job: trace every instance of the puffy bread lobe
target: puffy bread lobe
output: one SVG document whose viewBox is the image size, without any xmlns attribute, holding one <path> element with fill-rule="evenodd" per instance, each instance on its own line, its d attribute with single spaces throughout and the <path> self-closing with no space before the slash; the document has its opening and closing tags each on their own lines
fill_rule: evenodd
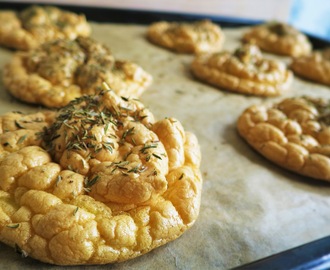
<svg viewBox="0 0 330 270">
<path fill-rule="evenodd" d="M 279 22 L 270 22 L 264 24 L 258 25 L 251 28 L 243 35 L 243 42 L 251 43 L 256 45 L 264 51 L 275 54 L 295 57 L 309 54 L 312 50 L 312 46 L 306 35 L 305 35 L 298 30 L 291 26 L 287 24 Z"/>
<path fill-rule="evenodd" d="M 132 62 L 115 60 L 108 47 L 88 37 L 79 37 L 74 40 L 60 39 L 49 42 L 34 50 L 27 52 L 19 52 L 15 54 L 9 63 L 4 67 L 3 78 L 5 88 L 15 97 L 28 103 L 39 104 L 52 108 L 66 106 L 71 100 L 84 95 L 92 95 L 97 93 L 101 90 L 100 85 L 105 82 L 119 95 L 127 97 L 139 97 L 142 93 L 151 83 L 152 77 L 138 65 Z"/>
<path fill-rule="evenodd" d="M 311 54 L 293 58 L 290 67 L 296 75 L 300 76 L 304 78 L 321 84 L 330 85 L 330 49 L 326 47 L 326 49 L 315 51 Z"/>
<path fill-rule="evenodd" d="M 196 135 L 185 131 L 177 119 L 171 118 L 155 121 L 152 114 L 138 100 L 119 97 L 112 91 L 102 91 L 99 95 L 82 97 L 71 102 L 52 116 L 50 121 L 30 126 L 31 130 L 36 129 L 40 138 L 38 142 L 31 142 L 6 154 L 0 161 L 0 241 L 17 248 L 23 254 L 47 263 L 63 265 L 104 264 L 127 260 L 136 257 L 177 238 L 195 223 L 199 212 L 202 181 L 200 170 L 201 155 Z M 4 124 L 10 127 L 6 133 L 10 134 L 25 129 L 12 123 L 8 117 Z M 32 116 L 25 115 L 25 119 L 36 119 Z M 44 131 L 39 133 L 41 125 Z"/>
<path fill-rule="evenodd" d="M 264 58 L 257 46 L 248 44 L 245 44 L 232 53 L 226 51 L 210 54 L 201 54 L 195 57 L 191 65 L 191 70 L 194 76 L 201 80 L 223 89 L 249 95 L 270 96 L 276 96 L 289 89 L 293 79 L 292 72 L 287 69 L 285 64 L 279 61 Z"/>
<path fill-rule="evenodd" d="M 32 145 L 40 145 L 41 141 L 40 137 L 38 133 L 42 132 L 44 127 L 52 123 L 55 113 L 50 111 L 41 113 L 41 112 L 36 113 L 32 114 L 26 115 L 18 111 L 14 112 L 10 112 L 5 114 L 0 117 L 0 161 L 8 154 L 19 150 L 27 146 Z"/>
<path fill-rule="evenodd" d="M 255 105 L 245 110 L 239 118 L 237 123 L 237 127 L 240 135 L 255 149 L 268 159 L 280 166 L 295 172 L 299 174 L 326 181 L 330 181 L 330 120 L 329 101 L 325 100 L 305 97 L 288 98 L 270 106 L 262 105 Z"/>
<path fill-rule="evenodd" d="M 72 40 L 79 36 L 90 36 L 91 28 L 86 20 L 85 16 L 81 14 L 80 15 L 51 6 L 41 6 L 33 5 L 19 12 L 9 11 L 0 11 L 0 44 L 7 47 L 26 51 L 37 48 L 44 43 L 56 39 L 70 39 Z"/>
<path fill-rule="evenodd" d="M 203 21 L 189 22 L 191 23 L 168 22 L 164 21 L 156 22 L 150 25 L 147 32 L 147 37 L 152 43 L 179 53 L 186 53 L 190 54 L 206 52 L 213 52 L 218 51 L 222 48 L 225 38 L 220 26 L 217 25 L 208 20 L 201 20 Z"/>
</svg>

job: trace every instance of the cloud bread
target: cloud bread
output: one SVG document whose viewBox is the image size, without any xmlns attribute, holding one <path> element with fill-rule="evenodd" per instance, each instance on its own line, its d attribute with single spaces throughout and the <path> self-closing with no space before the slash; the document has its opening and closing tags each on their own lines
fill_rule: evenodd
<svg viewBox="0 0 330 270">
<path fill-rule="evenodd" d="M 270 22 L 264 24 L 258 25 L 250 28 L 243 36 L 243 41 L 246 42 L 255 44 L 260 47 L 264 51 L 280 55 L 291 56 L 297 56 L 306 55 L 310 53 L 312 49 L 312 46 L 306 35 L 305 35 L 293 27 L 287 24 L 279 22 Z"/>
<path fill-rule="evenodd" d="M 61 38 L 74 39 L 79 36 L 89 36 L 91 32 L 91 28 L 84 15 L 80 14 L 80 15 L 51 6 L 41 6 L 33 5 L 19 12 L 11 11 L 9 10 L 0 12 L 0 45 L 21 50 L 28 50 L 33 49 L 48 41 Z"/>
<path fill-rule="evenodd" d="M 330 86 L 330 47 L 322 50 L 316 51 L 308 55 L 293 58 L 290 67 L 296 75 L 300 76 L 307 79 Z"/>
<path fill-rule="evenodd" d="M 15 97 L 21 100 L 29 103 L 38 104 L 51 108 L 56 107 L 62 107 L 68 104 L 72 100 L 83 95 L 89 95 L 97 93 L 100 89 L 100 85 L 104 81 L 119 95 L 130 97 L 139 97 L 146 88 L 151 84 L 152 76 L 135 63 L 127 61 L 121 61 L 114 58 L 108 47 L 88 37 L 79 37 L 74 40 L 64 39 L 60 39 L 46 43 L 37 49 L 26 52 L 17 52 L 8 64 L 4 66 L 3 79 L 5 88 Z"/>
<path fill-rule="evenodd" d="M 237 127 L 240 135 L 255 149 L 268 159 L 282 167 L 295 172 L 299 174 L 326 181 L 330 181 L 330 101 L 326 100 L 304 97 L 296 97 L 294 98 L 287 98 L 279 102 L 269 106 L 263 105 L 255 105 L 245 110 L 239 118 L 237 123 Z"/>
<path fill-rule="evenodd" d="M 181 22 L 170 22 L 162 21 L 151 24 L 148 29 L 147 34 L 148 39 L 153 43 L 165 48 L 169 49 L 178 53 L 184 53 L 191 54 L 205 52 L 210 52 L 219 51 L 222 47 L 225 37 L 220 26 L 217 25 L 208 20 L 204 20 L 200 21 L 183 23 Z"/>
<path fill-rule="evenodd" d="M 54 115 L 40 113 L 36 115 L 7 114 L 0 118 L 1 127 L 0 194 L 0 240 L 16 249 L 22 254 L 47 263 L 63 265 L 104 264 L 127 260 L 143 254 L 178 237 L 194 224 L 199 212 L 202 181 L 199 167 L 201 155 L 197 139 L 193 134 L 185 131 L 179 121 L 171 117 L 155 122 L 152 115 L 138 100 L 119 97 L 112 91 L 105 91 L 95 96 L 84 96 L 73 101 Z"/>
<path fill-rule="evenodd" d="M 290 87 L 293 77 L 292 72 L 287 69 L 285 64 L 277 60 L 273 60 L 264 58 L 258 47 L 254 45 L 246 44 L 231 53 L 226 51 L 209 54 L 203 54 L 197 55 L 191 65 L 192 72 L 198 79 L 224 89 L 244 94 L 266 96 L 275 96 L 279 95 Z"/>
</svg>

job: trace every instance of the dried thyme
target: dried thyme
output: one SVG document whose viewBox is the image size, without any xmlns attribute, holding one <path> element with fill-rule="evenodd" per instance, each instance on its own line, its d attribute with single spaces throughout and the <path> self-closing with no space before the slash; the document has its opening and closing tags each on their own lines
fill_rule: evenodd
<svg viewBox="0 0 330 270">
<path fill-rule="evenodd" d="M 23 143 L 23 140 L 24 142 L 27 137 L 26 133 L 25 135 L 22 136 L 18 139 L 17 144 L 19 144 Z"/>
<path fill-rule="evenodd" d="M 93 186 L 93 185 L 97 183 L 100 178 L 100 177 L 101 176 L 97 175 L 90 180 L 87 178 L 85 178 L 85 188 L 89 188 Z"/>
<path fill-rule="evenodd" d="M 158 155 L 154 153 L 152 153 L 152 156 L 156 157 L 158 159 L 162 160 L 162 158 Z"/>
<path fill-rule="evenodd" d="M 59 182 L 63 181 L 62 180 L 62 179 L 61 175 L 58 175 L 56 181 L 55 186 L 58 186 Z"/>
<path fill-rule="evenodd" d="M 76 208 L 73 213 L 73 215 L 74 217 L 77 213 L 79 209 L 79 207 L 76 207 Z"/>
<path fill-rule="evenodd" d="M 14 224 L 10 224 L 6 226 L 6 227 L 10 228 L 15 229 L 20 227 L 20 224 L 18 223 Z"/>
<path fill-rule="evenodd" d="M 16 119 L 15 122 L 15 126 L 20 129 L 25 129 Z"/>
</svg>

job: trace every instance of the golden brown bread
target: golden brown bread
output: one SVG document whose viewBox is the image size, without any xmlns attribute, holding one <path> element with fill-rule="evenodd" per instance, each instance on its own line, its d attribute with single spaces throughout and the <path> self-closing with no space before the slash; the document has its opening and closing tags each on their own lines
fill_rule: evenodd
<svg viewBox="0 0 330 270">
<path fill-rule="evenodd" d="M 80 15 L 51 6 L 41 6 L 33 5 L 19 12 L 9 11 L 0 11 L 0 44 L 7 47 L 22 50 L 29 50 L 35 48 L 48 41 L 65 38 L 70 39 L 74 39 L 79 36 L 90 36 L 91 29 L 84 15 Z"/>
<path fill-rule="evenodd" d="M 112 91 L 106 91 L 97 96 L 84 96 L 74 101 L 54 115 L 52 113 L 32 115 L 11 114 L 1 117 L 2 131 L 0 136 L 1 144 L 0 172 L 2 176 L 0 182 L 0 241 L 17 248 L 22 253 L 47 263 L 63 265 L 102 264 L 127 260 L 143 254 L 178 237 L 194 224 L 199 212 L 202 181 L 199 168 L 201 156 L 197 139 L 192 133 L 186 132 L 178 121 L 172 118 L 168 118 L 155 122 L 151 113 L 138 101 L 119 97 Z"/>
<path fill-rule="evenodd" d="M 293 58 L 290 67 L 293 71 L 297 75 L 307 79 L 315 82 L 320 83 L 327 85 L 330 85 L 330 47 L 322 50 L 316 51 L 308 55 Z"/>
<path fill-rule="evenodd" d="M 169 22 L 162 21 L 151 24 L 148 29 L 147 36 L 152 43 L 179 53 L 193 53 L 212 52 L 219 51 L 222 47 L 225 37 L 220 27 L 208 20 L 204 20 L 188 23 Z"/>
<path fill-rule="evenodd" d="M 252 106 L 244 111 L 238 120 L 237 127 L 240 135 L 255 149 L 268 159 L 282 167 L 303 175 L 322 180 L 330 181 L 330 102 L 327 100 L 304 97 L 288 98 L 278 103 L 268 106 L 264 105 Z"/>
<path fill-rule="evenodd" d="M 312 51 L 312 46 L 306 35 L 305 35 L 293 27 L 287 24 L 278 22 L 271 22 L 259 25 L 250 28 L 243 36 L 243 41 L 250 43 L 255 44 L 260 47 L 264 51 L 280 55 L 293 56 L 299 56 L 308 54 Z"/>
<path fill-rule="evenodd" d="M 48 107 L 63 107 L 75 98 L 85 95 L 89 95 L 96 94 L 100 89 L 100 85 L 105 82 L 119 95 L 127 97 L 139 97 L 142 93 L 151 83 L 152 77 L 139 66 L 133 62 L 116 60 L 111 53 L 108 47 L 88 37 L 79 37 L 74 40 L 64 39 L 60 39 L 45 43 L 37 49 L 26 52 L 17 52 L 6 66 L 4 67 L 3 78 L 5 88 L 15 97 L 21 100 L 29 103 L 38 104 Z"/>
<path fill-rule="evenodd" d="M 201 54 L 196 56 L 191 66 L 192 73 L 199 79 L 223 89 L 232 91 L 244 94 L 266 96 L 276 96 L 289 89 L 293 78 L 292 72 L 287 69 L 284 63 L 274 60 L 264 58 L 259 49 L 256 45 L 245 44 L 232 53 L 226 51 L 210 54 Z"/>
</svg>

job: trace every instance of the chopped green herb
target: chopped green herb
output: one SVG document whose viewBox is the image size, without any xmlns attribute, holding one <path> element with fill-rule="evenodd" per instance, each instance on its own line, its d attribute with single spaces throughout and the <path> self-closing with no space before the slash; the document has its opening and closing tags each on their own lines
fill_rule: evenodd
<svg viewBox="0 0 330 270">
<path fill-rule="evenodd" d="M 85 180 L 85 187 L 88 188 L 92 187 L 99 179 L 100 177 L 101 176 L 97 175 L 95 177 L 90 180 L 89 181 L 87 177 Z"/>
<path fill-rule="evenodd" d="M 140 152 L 145 153 L 146 150 L 152 148 L 157 148 L 157 145 L 156 144 L 153 144 L 149 145 L 144 145 L 140 150 Z"/>
<path fill-rule="evenodd" d="M 140 173 L 146 170 L 146 166 L 145 168 L 142 164 L 140 164 L 136 166 L 127 171 L 127 173 L 132 173 L 130 172 L 136 173 Z"/>
<path fill-rule="evenodd" d="M 109 151 L 111 153 L 113 153 L 113 143 L 109 142 L 104 142 L 103 145 L 103 147 Z"/>
<path fill-rule="evenodd" d="M 106 123 L 105 127 L 104 128 L 104 133 L 106 134 L 109 128 L 109 123 Z"/>
<path fill-rule="evenodd" d="M 55 183 L 56 187 L 62 179 L 61 175 L 58 175 L 56 181 L 56 185 Z"/>
<path fill-rule="evenodd" d="M 91 192 L 91 189 L 89 188 L 84 187 L 85 192 L 87 192 L 87 193 Z"/>
<path fill-rule="evenodd" d="M 128 101 L 130 100 L 126 97 L 121 96 L 121 97 L 124 101 Z"/>
<path fill-rule="evenodd" d="M 136 166 L 126 172 L 130 173 L 133 172 L 134 173 L 138 173 L 139 171 L 139 165 Z"/>
<path fill-rule="evenodd" d="M 52 141 L 60 137 L 62 135 L 58 134 L 53 134 L 55 135 L 51 137 L 51 141 Z"/>
<path fill-rule="evenodd" d="M 15 229 L 21 226 L 20 225 L 19 223 L 18 223 L 14 224 L 10 224 L 6 226 L 9 228 Z"/>
<path fill-rule="evenodd" d="M 158 155 L 154 153 L 151 154 L 158 159 L 162 160 L 162 158 Z"/>
<path fill-rule="evenodd" d="M 73 126 L 67 123 L 67 121 L 63 121 L 63 124 L 68 127 L 68 128 L 73 129 Z"/>
<path fill-rule="evenodd" d="M 134 135 L 134 127 L 130 128 L 124 131 L 124 132 L 121 139 L 123 142 L 125 140 L 127 136 Z"/>
<path fill-rule="evenodd" d="M 24 127 L 20 124 L 19 124 L 17 120 L 15 120 L 15 125 L 17 128 L 24 129 Z"/>
<path fill-rule="evenodd" d="M 17 143 L 19 144 L 23 143 L 23 142 L 27 137 L 26 133 L 25 135 L 21 136 L 18 140 Z"/>
</svg>

